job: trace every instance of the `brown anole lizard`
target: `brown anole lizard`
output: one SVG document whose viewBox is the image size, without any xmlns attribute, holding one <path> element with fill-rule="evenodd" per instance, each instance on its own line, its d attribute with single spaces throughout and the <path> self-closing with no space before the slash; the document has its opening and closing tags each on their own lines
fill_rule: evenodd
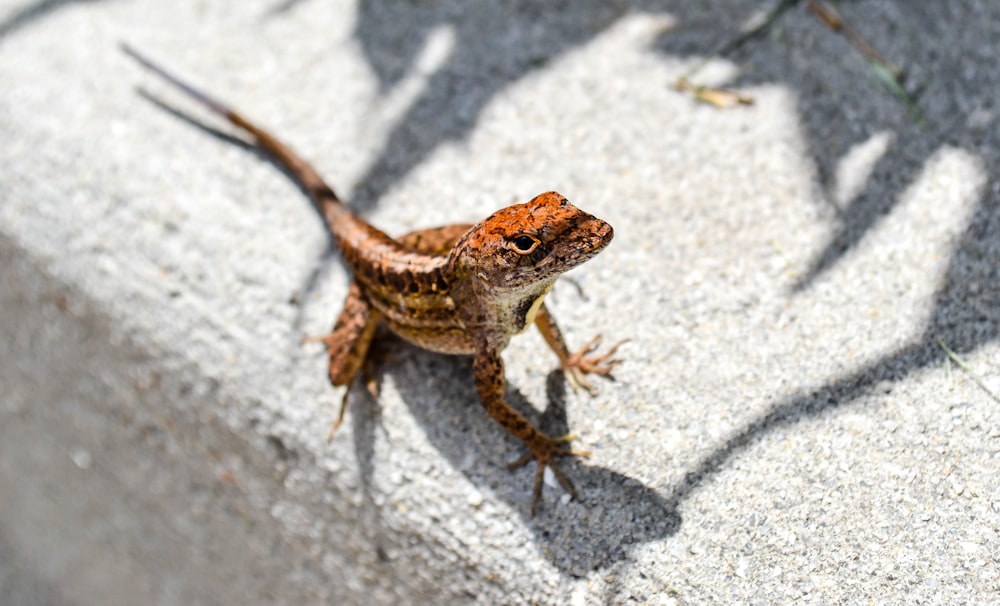
<svg viewBox="0 0 1000 606">
<path fill-rule="evenodd" d="M 543 193 L 526 203 L 507 206 L 475 225 L 454 225 L 418 231 L 393 239 L 352 212 L 310 165 L 279 140 L 222 103 L 201 92 L 123 44 L 124 53 L 250 135 L 255 144 L 270 154 L 304 189 L 326 221 L 342 256 L 353 274 L 346 302 L 330 334 L 319 339 L 328 347 L 329 377 L 333 385 L 348 389 L 364 363 L 377 327 L 382 323 L 406 341 L 435 352 L 473 356 L 474 381 L 482 404 L 491 416 L 530 449 L 527 455 L 509 466 L 513 469 L 534 459 L 537 463 L 531 509 L 533 515 L 540 497 L 545 467 L 550 467 L 566 491 L 577 497 L 572 484 L 554 463 L 557 457 L 589 454 L 568 449 L 571 436 L 553 438 L 539 430 L 505 400 L 505 373 L 501 353 L 511 338 L 534 323 L 572 382 L 593 391 L 585 374 L 609 375 L 618 360 L 612 358 L 618 344 L 602 355 L 590 355 L 597 347 L 599 337 L 572 354 L 543 300 L 561 274 L 591 259 L 609 244 L 614 234 L 610 224 L 576 208 L 557 192 Z M 348 399 L 345 393 L 337 423 L 342 419 Z"/>
</svg>

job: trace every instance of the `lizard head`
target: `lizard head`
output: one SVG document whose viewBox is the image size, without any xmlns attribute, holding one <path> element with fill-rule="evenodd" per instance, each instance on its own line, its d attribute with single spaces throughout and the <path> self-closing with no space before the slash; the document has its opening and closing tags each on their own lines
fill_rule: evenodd
<svg viewBox="0 0 1000 606">
<path fill-rule="evenodd" d="M 540 195 L 528 202 L 503 208 L 473 227 L 460 239 L 451 252 L 449 264 L 455 275 L 464 275 L 492 289 L 507 290 L 535 289 L 546 290 L 559 275 L 591 259 L 609 244 L 613 236 L 613 229 L 610 224 L 578 209 L 559 193 L 549 192 Z"/>
</svg>

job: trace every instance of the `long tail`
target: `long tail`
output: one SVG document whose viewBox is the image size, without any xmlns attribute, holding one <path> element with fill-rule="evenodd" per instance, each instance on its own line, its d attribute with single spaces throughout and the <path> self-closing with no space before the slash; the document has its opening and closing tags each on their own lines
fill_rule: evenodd
<svg viewBox="0 0 1000 606">
<path fill-rule="evenodd" d="M 121 43 L 121 50 L 145 67 L 228 121 L 252 135 L 256 144 L 268 152 L 296 179 L 309 195 L 319 212 L 326 220 L 331 229 L 335 231 L 334 226 L 343 221 L 346 215 L 353 215 L 336 194 L 323 180 L 315 169 L 283 143 L 260 127 L 251 122 L 225 104 L 194 87 L 144 56 L 125 43 Z"/>
</svg>

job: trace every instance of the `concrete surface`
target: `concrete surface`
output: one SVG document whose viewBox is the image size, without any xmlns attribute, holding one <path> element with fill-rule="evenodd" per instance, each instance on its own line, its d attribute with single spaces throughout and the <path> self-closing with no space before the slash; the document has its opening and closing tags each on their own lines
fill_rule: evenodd
<svg viewBox="0 0 1000 606">
<path fill-rule="evenodd" d="M 725 60 L 712 60 L 698 78 L 751 93 L 756 104 L 727 111 L 700 105 L 671 87 L 676 78 L 771 5 L 764 2 L 346 2 L 290 1 L 166 3 L 4 0 L 0 5 L 0 598 L 3 604 L 487 603 L 650 604 L 795 603 L 1000 603 L 1000 404 L 944 353 L 939 340 L 954 350 L 994 394 L 1000 392 L 1000 201 L 996 42 L 1000 37 L 1000 5 L 993 0 L 841 2 L 843 13 L 883 54 L 907 69 L 926 127 L 874 81 L 861 57 L 799 5 L 762 37 Z M 584 499 L 576 503 L 549 485 L 538 517 L 528 517 L 532 471 L 504 469 L 523 450 L 480 410 L 465 360 L 430 355 L 396 343 L 382 365 L 379 402 L 357 393 L 347 422 L 331 446 L 324 439 L 342 393 L 327 386 L 322 352 L 299 341 L 328 328 L 345 293 L 346 277 L 307 201 L 268 160 L 204 128 L 231 132 L 134 65 L 116 49 L 123 39 L 238 106 L 288 140 L 370 219 L 391 233 L 483 217 L 497 207 L 554 188 L 616 227 L 616 240 L 606 252 L 559 283 L 550 303 L 574 346 L 596 333 L 630 338 L 614 382 L 601 382 L 597 396 L 566 391 L 538 334 L 526 333 L 506 351 L 511 396 L 552 432 L 573 430 L 593 458 L 564 465 Z"/>
</svg>

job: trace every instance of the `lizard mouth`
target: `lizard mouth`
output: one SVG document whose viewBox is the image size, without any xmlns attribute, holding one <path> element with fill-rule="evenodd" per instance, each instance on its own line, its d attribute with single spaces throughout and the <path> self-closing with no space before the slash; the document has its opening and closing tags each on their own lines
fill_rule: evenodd
<svg viewBox="0 0 1000 606">
<path fill-rule="evenodd" d="M 577 264 L 584 262 L 595 256 L 610 244 L 614 235 L 613 227 L 608 223 L 596 217 L 588 216 L 578 227 L 581 235 L 580 246 L 572 248 L 580 254 L 572 257 L 578 259 Z"/>
<path fill-rule="evenodd" d="M 593 247 L 596 253 L 604 249 L 611 241 L 614 235 L 614 229 L 609 223 L 592 216 L 592 222 L 595 223 Z"/>
<path fill-rule="evenodd" d="M 581 213 L 581 217 L 565 233 L 569 236 L 563 246 L 559 246 L 537 265 L 535 272 L 550 275 L 557 275 L 581 265 L 601 252 L 612 241 L 614 234 L 613 227 L 608 223 L 598 218 Z"/>
</svg>

